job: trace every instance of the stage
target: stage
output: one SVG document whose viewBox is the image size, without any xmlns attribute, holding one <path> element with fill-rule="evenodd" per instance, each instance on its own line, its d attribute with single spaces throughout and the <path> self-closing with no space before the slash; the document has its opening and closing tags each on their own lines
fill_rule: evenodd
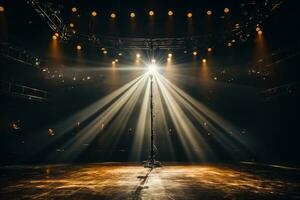
<svg viewBox="0 0 300 200">
<path fill-rule="evenodd" d="M 300 173 L 299 169 L 276 166 L 257 165 L 252 163 L 241 163 L 233 165 L 192 164 L 169 163 L 160 168 L 151 169 L 145 168 L 138 164 L 110 163 L 103 163 L 99 164 L 65 165 L 29 166 L 9 166 L 0 168 L 1 182 L 0 199 L 300 199 L 300 185 L 299 181 Z"/>
</svg>

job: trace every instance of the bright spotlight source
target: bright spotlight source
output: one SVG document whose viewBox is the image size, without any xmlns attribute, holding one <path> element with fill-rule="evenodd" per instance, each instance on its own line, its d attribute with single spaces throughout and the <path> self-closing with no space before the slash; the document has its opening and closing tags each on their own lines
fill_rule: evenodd
<svg viewBox="0 0 300 200">
<path fill-rule="evenodd" d="M 140 54 L 138 54 L 140 53 L 136 54 L 136 58 L 140 59 L 138 58 L 140 58 Z"/>
<path fill-rule="evenodd" d="M 231 41 L 230 43 L 229 41 L 227 44 L 228 47 L 231 47 L 232 45 Z"/>
<path fill-rule="evenodd" d="M 225 14 L 229 13 L 230 9 L 229 11 L 229 8 L 224 8 L 224 13 L 227 13 Z"/>
<path fill-rule="evenodd" d="M 56 32 L 55 35 L 57 37 L 60 35 Z"/>
<path fill-rule="evenodd" d="M 155 58 L 154 60 L 153 58 L 151 61 L 152 64 L 155 64 L 156 62 Z"/>
<path fill-rule="evenodd" d="M 97 15 L 97 12 L 96 11 L 92 11 L 91 15 L 94 17 L 98 16 Z"/>
<path fill-rule="evenodd" d="M 135 13 L 133 12 L 131 12 L 130 15 L 131 18 L 134 18 L 135 17 Z"/>
<path fill-rule="evenodd" d="M 207 51 L 210 52 L 212 51 L 212 48 L 208 48 Z"/>
<path fill-rule="evenodd" d="M 256 27 L 256 32 L 259 32 L 260 30 L 260 28 L 258 27 Z"/>
<path fill-rule="evenodd" d="M 171 61 L 171 57 L 168 57 L 167 60 L 169 63 Z"/>
<path fill-rule="evenodd" d="M 168 15 L 171 16 L 173 16 L 173 11 L 169 10 L 171 11 L 168 11 Z"/>
<path fill-rule="evenodd" d="M 116 14 L 115 13 L 111 13 L 110 17 L 112 18 L 116 18 Z"/>
<path fill-rule="evenodd" d="M 189 18 L 193 18 L 191 17 L 193 16 L 191 12 L 189 12 L 188 14 L 187 12 L 187 17 Z"/>
<path fill-rule="evenodd" d="M 196 56 L 198 54 L 197 51 L 193 51 L 193 55 Z"/>
<path fill-rule="evenodd" d="M 157 70 L 157 66 L 155 64 L 152 64 L 148 65 L 148 71 L 151 72 L 155 72 Z"/>
<path fill-rule="evenodd" d="M 117 63 L 114 61 L 112 61 L 112 65 L 115 65 Z"/>
<path fill-rule="evenodd" d="M 5 10 L 6 9 L 2 6 L 0 6 L 0 12 L 4 12 Z"/>
<path fill-rule="evenodd" d="M 259 35 L 262 35 L 263 32 L 260 30 L 258 32 Z"/>
<path fill-rule="evenodd" d="M 107 50 L 103 50 L 103 54 L 107 54 L 108 53 Z"/>
<path fill-rule="evenodd" d="M 72 7 L 71 11 L 72 9 L 72 12 L 76 13 L 74 12 L 77 12 L 77 8 L 76 7 Z"/>
<path fill-rule="evenodd" d="M 169 53 L 168 56 L 170 59 L 172 57 L 172 53 Z"/>
<path fill-rule="evenodd" d="M 76 48 L 77 50 L 81 50 L 82 49 L 81 45 L 77 45 Z"/>
<path fill-rule="evenodd" d="M 209 16 L 212 15 L 212 11 L 210 10 L 209 10 L 205 13 Z"/>
<path fill-rule="evenodd" d="M 206 58 L 202 59 L 202 63 L 206 63 L 208 61 L 205 59 Z"/>
<path fill-rule="evenodd" d="M 149 15 L 152 16 L 154 16 L 154 11 L 150 10 L 152 11 L 149 11 Z"/>
<path fill-rule="evenodd" d="M 52 37 L 53 40 L 56 40 L 57 38 L 56 34 L 55 36 L 54 34 Z"/>
<path fill-rule="evenodd" d="M 71 23 L 68 25 L 72 28 L 74 28 L 74 24 L 72 23 Z"/>
</svg>

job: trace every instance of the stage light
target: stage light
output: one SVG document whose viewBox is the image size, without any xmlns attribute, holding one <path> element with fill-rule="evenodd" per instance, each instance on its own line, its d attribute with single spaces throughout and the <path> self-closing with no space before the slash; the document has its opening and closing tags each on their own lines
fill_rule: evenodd
<svg viewBox="0 0 300 200">
<path fill-rule="evenodd" d="M 197 51 L 193 51 L 193 55 L 196 56 L 198 54 Z"/>
<path fill-rule="evenodd" d="M 92 78 L 89 76 L 87 76 L 87 80 L 90 80 Z M 79 124 L 77 125 L 80 125 L 80 123 L 78 121 Z"/>
<path fill-rule="evenodd" d="M 140 58 L 140 54 L 136 54 L 136 58 Z"/>
<path fill-rule="evenodd" d="M 148 70 L 149 72 L 153 72 L 157 71 L 157 65 L 153 64 L 149 64 L 151 65 L 148 65 Z"/>
<path fill-rule="evenodd" d="M 81 50 L 82 49 L 81 45 L 77 45 L 76 48 L 77 50 Z"/>
<path fill-rule="evenodd" d="M 101 49 L 102 51 L 106 50 L 103 46 Z"/>
<path fill-rule="evenodd" d="M 60 35 L 56 32 L 54 35 L 57 37 Z"/>
<path fill-rule="evenodd" d="M 54 34 L 52 37 L 53 40 L 56 40 L 57 38 L 56 34 L 55 36 Z"/>
<path fill-rule="evenodd" d="M 232 45 L 231 41 L 230 43 L 229 41 L 227 44 L 228 47 L 231 47 Z"/>
<path fill-rule="evenodd" d="M 114 19 L 115 17 L 116 19 L 116 14 L 115 13 L 111 13 L 110 17 Z"/>
<path fill-rule="evenodd" d="M 107 50 L 103 50 L 103 54 L 107 54 L 108 53 Z"/>
<path fill-rule="evenodd" d="M 257 32 L 259 33 L 257 34 L 262 35 L 263 32 L 261 30 Z"/>
<path fill-rule="evenodd" d="M 169 63 L 171 61 L 171 57 L 168 57 L 167 60 Z"/>
<path fill-rule="evenodd" d="M 2 6 L 0 6 L 0 12 L 4 12 L 5 10 L 6 9 Z"/>
<path fill-rule="evenodd" d="M 260 30 L 260 28 L 258 27 L 256 27 L 256 32 L 259 32 Z"/>
<path fill-rule="evenodd" d="M 212 51 L 212 48 L 208 48 L 207 51 L 210 52 Z"/>
<path fill-rule="evenodd" d="M 115 59 L 116 64 L 118 61 L 118 59 Z"/>
<path fill-rule="evenodd" d="M 206 58 L 202 59 L 202 63 L 206 63 L 208 61 L 205 59 Z"/>
<path fill-rule="evenodd" d="M 68 25 L 72 28 L 74 28 L 74 24 L 72 23 L 71 23 Z"/>
<path fill-rule="evenodd" d="M 91 15 L 94 17 L 98 16 L 97 15 L 97 12 L 96 11 L 92 11 Z"/>
<path fill-rule="evenodd" d="M 193 15 L 190 11 L 188 14 L 187 12 L 187 17 L 190 18 L 192 18 Z"/>
<path fill-rule="evenodd" d="M 72 12 L 76 13 L 74 12 L 77 12 L 77 8 L 76 7 L 72 7 L 71 11 L 72 9 Z"/>
<path fill-rule="evenodd" d="M 112 65 L 115 65 L 117 63 L 114 61 L 112 61 Z"/>
<path fill-rule="evenodd" d="M 152 64 L 155 64 L 156 62 L 155 58 L 154 60 L 153 58 L 151 61 Z"/>
<path fill-rule="evenodd" d="M 230 9 L 229 11 L 229 8 L 224 8 L 224 13 L 227 13 L 225 14 L 229 13 Z"/>
<path fill-rule="evenodd" d="M 131 18 L 134 18 L 135 17 L 135 13 L 133 12 L 131 12 L 130 15 Z"/>
<path fill-rule="evenodd" d="M 154 16 L 154 11 L 150 10 L 152 11 L 149 11 L 149 15 L 152 16 Z"/>
<path fill-rule="evenodd" d="M 123 54 L 122 53 L 118 53 L 118 56 L 122 56 Z"/>
<path fill-rule="evenodd" d="M 169 53 L 168 56 L 170 59 L 172 57 L 172 53 Z"/>
<path fill-rule="evenodd" d="M 209 16 L 212 15 L 212 11 L 210 10 L 209 10 L 205 13 Z"/>
<path fill-rule="evenodd" d="M 173 16 L 174 12 L 173 14 L 173 11 L 169 10 L 171 11 L 168 11 L 168 15 L 170 16 Z"/>
</svg>

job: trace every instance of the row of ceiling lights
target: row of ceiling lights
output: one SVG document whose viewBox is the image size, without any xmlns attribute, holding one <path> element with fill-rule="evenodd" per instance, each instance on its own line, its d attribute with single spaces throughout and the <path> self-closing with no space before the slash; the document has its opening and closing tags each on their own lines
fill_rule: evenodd
<svg viewBox="0 0 300 200">
<path fill-rule="evenodd" d="M 151 9 L 148 13 L 149 16 L 154 16 L 155 14 L 156 13 L 152 10 Z M 135 12 L 130 12 L 129 16 L 132 18 L 135 18 L 136 16 Z M 167 12 L 168 16 L 173 16 L 174 14 L 175 13 L 171 10 L 170 10 Z M 192 12 L 189 12 L 185 15 L 189 18 L 192 18 L 193 15 Z M 113 13 L 110 14 L 111 19 L 112 18 L 116 18 L 117 16 L 117 14 L 113 12 Z M 72 7 L 71 10 L 74 14 L 75 13 L 78 11 L 76 7 Z M 96 11 L 92 11 L 91 14 L 94 17 L 96 17 L 98 13 Z M 212 11 L 211 10 L 207 10 L 206 13 L 208 16 L 212 15 Z M 226 7 L 225 9 L 224 7 L 224 13 L 229 13 L 230 9 Z"/>
</svg>

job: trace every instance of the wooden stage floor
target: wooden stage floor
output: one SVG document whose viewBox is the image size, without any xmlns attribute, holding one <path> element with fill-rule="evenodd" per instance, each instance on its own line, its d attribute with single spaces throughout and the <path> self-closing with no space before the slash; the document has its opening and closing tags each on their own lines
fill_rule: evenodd
<svg viewBox="0 0 300 200">
<path fill-rule="evenodd" d="M 162 200 L 167 199 L 200 199 L 202 200 L 211 199 L 300 199 L 300 173 L 299 169 L 289 168 L 284 168 L 276 166 L 260 166 L 249 163 L 232 165 L 209 165 L 167 164 L 160 168 L 156 168 L 152 170 L 145 168 L 138 164 L 110 163 L 103 163 L 99 164 L 65 165 L 29 166 L 9 166 L 0 168 L 0 199 L 6 200 L 13 199 L 74 199 L 78 200 L 85 199 L 154 199 Z"/>
</svg>

